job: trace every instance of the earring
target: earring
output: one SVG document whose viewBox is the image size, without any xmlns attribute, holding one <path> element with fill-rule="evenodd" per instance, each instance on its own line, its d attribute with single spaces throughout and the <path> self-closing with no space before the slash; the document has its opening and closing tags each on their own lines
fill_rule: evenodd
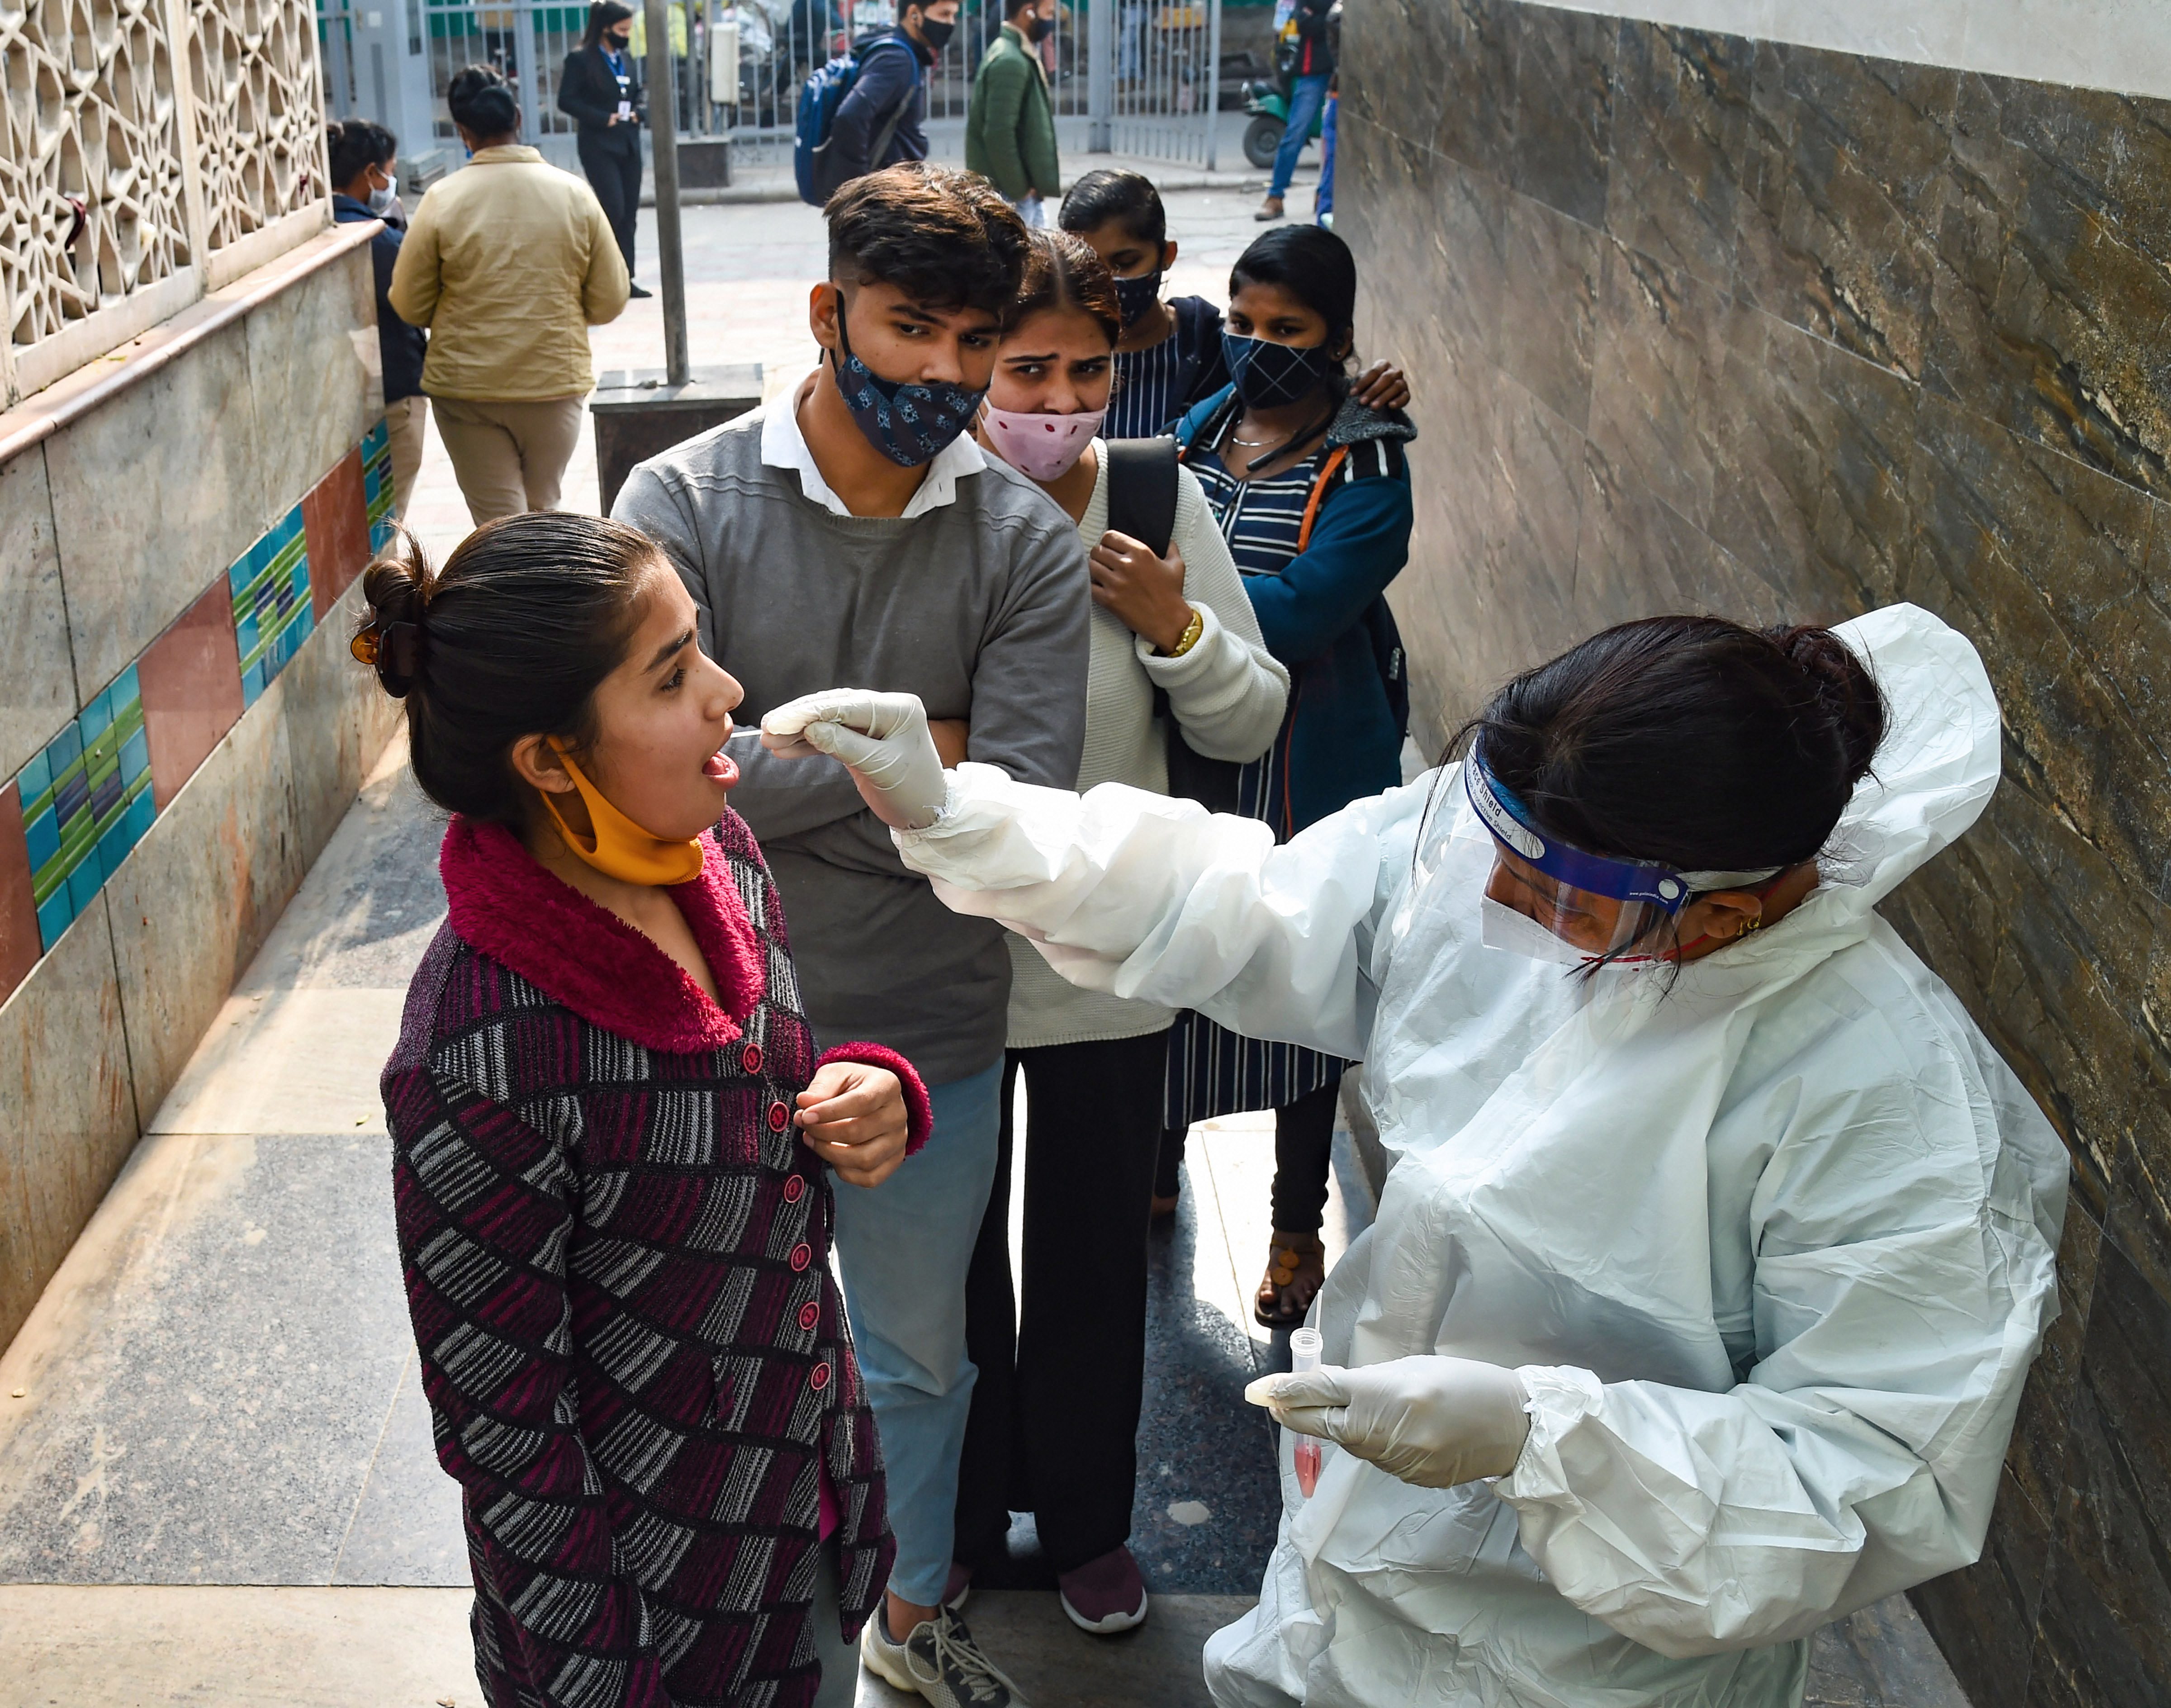
<svg viewBox="0 0 2171 1708">
<path fill-rule="evenodd" d="M 1764 921 L 1761 916 L 1748 919 L 1744 922 L 1736 934 L 1737 938 L 1745 937 L 1763 928 Z"/>
</svg>

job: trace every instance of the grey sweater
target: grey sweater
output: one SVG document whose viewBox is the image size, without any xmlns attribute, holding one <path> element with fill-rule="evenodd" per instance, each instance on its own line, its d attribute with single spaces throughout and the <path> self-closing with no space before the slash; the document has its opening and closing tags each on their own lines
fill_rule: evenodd
<svg viewBox="0 0 2171 1708">
<path fill-rule="evenodd" d="M 806 1010 L 823 1045 L 862 1039 L 898 1050 L 930 1084 L 972 1076 L 1003 1054 L 1010 964 L 999 925 L 948 912 L 922 878 L 909 874 L 841 765 L 829 759 L 777 760 L 759 744 L 761 715 L 798 695 L 838 686 L 916 693 L 933 718 L 970 718 L 969 755 L 1030 783 L 1069 787 L 1078 775 L 1084 728 L 1090 587 L 1084 549 L 1070 521 L 1041 492 L 997 461 L 957 481 L 955 500 L 908 520 L 841 517 L 805 496 L 796 472 L 764 465 L 759 411 L 688 441 L 634 470 L 612 512 L 657 540 L 672 557 L 700 611 L 701 643 L 747 690 L 730 752 L 742 776 L 731 802 L 758 835 L 781 893 Z"/>
</svg>

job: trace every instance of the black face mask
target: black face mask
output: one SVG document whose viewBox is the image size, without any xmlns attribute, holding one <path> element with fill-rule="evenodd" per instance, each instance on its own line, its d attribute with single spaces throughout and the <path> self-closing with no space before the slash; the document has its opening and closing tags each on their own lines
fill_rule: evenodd
<svg viewBox="0 0 2171 1708">
<path fill-rule="evenodd" d="M 1126 329 L 1131 327 L 1158 299 L 1163 277 L 1161 271 L 1157 268 L 1149 274 L 1133 277 L 1118 277 L 1113 281 L 1119 307 L 1121 324 Z"/>
<path fill-rule="evenodd" d="M 952 36 L 955 27 L 954 22 L 947 22 L 928 18 L 923 13 L 919 27 L 919 35 L 931 53 L 940 56 Z"/>
<path fill-rule="evenodd" d="M 630 31 L 622 35 L 612 35 L 606 37 L 607 44 L 612 51 L 622 55 L 630 48 Z"/>
<path fill-rule="evenodd" d="M 1268 407 L 1300 401 L 1325 383 L 1342 365 L 1328 346 L 1293 346 L 1224 331 L 1225 362 L 1239 397 L 1247 407 Z"/>
<path fill-rule="evenodd" d="M 1020 27 L 1028 43 L 1038 44 L 1053 29 L 1053 21 L 1037 14 L 1029 14 Z"/>
</svg>

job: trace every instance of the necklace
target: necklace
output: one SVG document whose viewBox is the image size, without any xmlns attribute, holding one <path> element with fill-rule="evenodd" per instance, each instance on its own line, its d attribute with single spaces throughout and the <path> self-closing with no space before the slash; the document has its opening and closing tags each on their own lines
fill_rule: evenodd
<svg viewBox="0 0 2171 1708">
<path fill-rule="evenodd" d="M 1250 440 L 1231 433 L 1229 443 L 1247 448 L 1259 448 L 1274 442 L 1269 439 Z"/>
</svg>

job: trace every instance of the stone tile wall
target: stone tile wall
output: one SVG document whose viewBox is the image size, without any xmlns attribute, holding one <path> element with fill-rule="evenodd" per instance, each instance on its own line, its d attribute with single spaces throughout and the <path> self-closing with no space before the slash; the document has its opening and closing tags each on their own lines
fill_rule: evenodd
<svg viewBox="0 0 2171 1708">
<path fill-rule="evenodd" d="M 391 706 L 345 653 L 356 577 L 389 523 L 389 446 L 377 408 L 375 311 L 367 250 L 349 244 L 330 263 L 314 268 L 0 466 L 0 1347 L 12 1337 L 351 799 L 392 726 Z"/>
<path fill-rule="evenodd" d="M 1915 1596 L 1978 1708 L 2171 1700 L 2171 104 L 1498 0 L 1350 0 L 1345 29 L 1337 219 L 1361 266 L 1364 349 L 1404 361 L 1418 389 L 1414 561 L 1391 594 L 1410 642 L 1419 743 L 1434 745 L 1503 678 L 1612 621 L 1673 608 L 1831 621 L 1900 598 L 1936 610 L 1981 647 L 2005 709 L 2007 781 L 1975 832 L 1896 897 L 1886 912 L 1956 990 L 2049 1113 L 2072 1152 L 2075 1187 L 2061 1260 L 2065 1309 L 2029 1385 L 1985 1559 Z"/>
</svg>

